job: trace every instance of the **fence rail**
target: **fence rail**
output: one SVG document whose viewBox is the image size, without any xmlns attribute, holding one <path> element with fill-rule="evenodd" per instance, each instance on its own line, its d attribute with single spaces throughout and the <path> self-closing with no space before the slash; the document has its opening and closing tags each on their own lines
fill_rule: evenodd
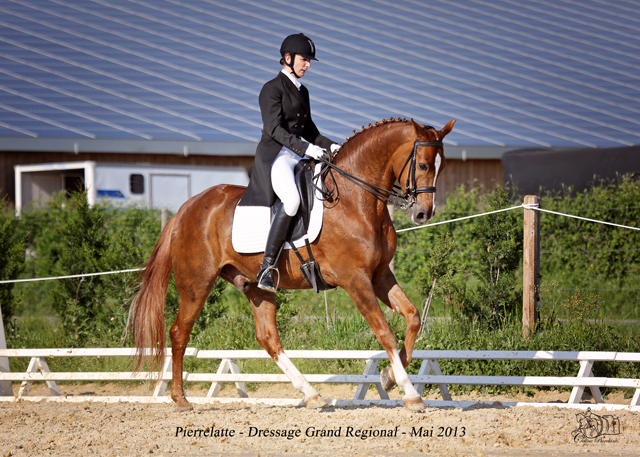
<svg viewBox="0 0 640 457">
<path fill-rule="evenodd" d="M 413 358 L 422 361 L 418 374 L 409 377 L 420 393 L 428 385 L 438 385 L 443 400 L 427 402 L 429 406 L 452 406 L 465 407 L 483 402 L 453 402 L 447 385 L 569 386 L 573 388 L 569 401 L 563 403 L 501 402 L 505 407 L 522 405 L 606 409 L 626 409 L 640 411 L 640 379 L 594 377 L 592 371 L 594 362 L 640 362 L 640 353 L 545 351 L 428 351 L 414 351 Z M 0 372 L 0 381 L 22 382 L 16 396 L 11 393 L 0 397 L 3 401 L 90 401 L 171 402 L 170 398 L 164 394 L 171 377 L 171 348 L 166 351 L 167 358 L 161 374 L 142 372 L 52 372 L 46 362 L 46 358 L 67 357 L 131 357 L 136 353 L 134 348 L 115 349 L 16 349 L 0 350 L 0 357 L 27 357 L 31 359 L 26 372 L 14 373 Z M 280 374 L 241 373 L 236 361 L 246 359 L 271 359 L 264 350 L 199 350 L 188 347 L 185 356 L 221 361 L 216 373 L 183 373 L 183 381 L 212 383 L 206 397 L 190 397 L 191 401 L 198 403 L 239 401 L 280 405 L 303 405 L 302 400 L 249 398 L 245 382 L 289 383 L 287 376 Z M 358 360 L 366 361 L 363 373 L 358 375 L 311 374 L 304 375 L 310 383 L 343 383 L 358 384 L 353 399 L 328 400 L 329 404 L 338 406 L 372 404 L 387 405 L 401 405 L 400 400 L 392 400 L 380 386 L 378 362 L 389 359 L 385 351 L 352 351 L 293 350 L 285 352 L 291 359 Z M 469 376 L 443 375 L 438 360 L 488 360 L 574 361 L 580 365 L 577 377 L 507 376 Z M 156 381 L 153 394 L 146 396 L 123 396 L 119 397 L 89 396 L 73 397 L 62 396 L 55 381 L 146 381 Z M 635 393 L 629 405 L 606 404 L 600 391 L 602 387 L 635 389 Z M 33 381 L 45 381 L 50 390 L 51 396 L 28 396 Z M 239 398 L 223 398 L 219 396 L 223 383 L 235 383 Z M 585 388 L 590 388 L 595 403 L 581 403 Z M 376 388 L 379 399 L 365 399 L 371 385 Z"/>
</svg>

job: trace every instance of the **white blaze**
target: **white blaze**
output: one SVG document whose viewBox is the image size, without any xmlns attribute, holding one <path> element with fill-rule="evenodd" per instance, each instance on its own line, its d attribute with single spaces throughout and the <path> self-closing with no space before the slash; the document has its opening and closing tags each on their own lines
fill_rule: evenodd
<svg viewBox="0 0 640 457">
<path fill-rule="evenodd" d="M 438 154 L 436 155 L 435 164 L 435 172 L 433 184 L 434 186 L 436 185 L 436 181 L 438 176 L 442 160 L 440 154 Z"/>
<path fill-rule="evenodd" d="M 435 188 L 442 161 L 442 159 L 440 153 L 436 154 L 435 165 L 435 171 L 433 185 Z M 433 204 L 433 209 L 432 214 L 435 214 L 436 202 L 435 198 L 435 194 L 436 193 L 432 194 Z"/>
</svg>

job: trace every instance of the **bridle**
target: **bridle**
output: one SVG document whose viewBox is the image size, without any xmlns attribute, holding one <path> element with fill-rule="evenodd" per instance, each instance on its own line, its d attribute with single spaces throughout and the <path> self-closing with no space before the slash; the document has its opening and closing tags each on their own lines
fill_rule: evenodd
<svg viewBox="0 0 640 457">
<path fill-rule="evenodd" d="M 417 187 L 416 180 L 416 163 L 417 147 L 435 146 L 443 146 L 442 141 L 426 142 L 421 142 L 416 138 L 412 151 L 404 165 L 399 175 L 401 177 L 408 163 L 409 166 L 405 188 L 406 190 L 401 198 L 406 202 L 402 207 L 404 209 L 411 207 L 417 200 L 417 195 L 421 193 L 436 193 L 436 186 L 421 187 Z"/>
<path fill-rule="evenodd" d="M 417 202 L 417 195 L 424 193 L 435 193 L 437 188 L 433 186 L 425 187 L 417 187 L 416 180 L 416 159 L 418 147 L 435 146 L 443 146 L 443 141 L 429 141 L 423 142 L 416 138 L 412 150 L 404 164 L 399 175 L 400 178 L 405 170 L 408 171 L 405 188 L 405 192 L 401 193 L 394 190 L 397 186 L 390 190 L 379 187 L 354 176 L 327 160 L 321 160 L 324 164 L 321 171 L 316 177 L 321 176 L 325 179 L 327 174 L 330 174 L 335 184 L 335 179 L 331 171 L 334 170 L 349 180 L 370 193 L 391 203 L 398 203 L 391 198 L 399 199 L 403 202 L 399 206 L 404 210 L 409 208 Z M 323 200 L 331 200 L 334 195 L 334 191 L 327 191 L 326 188 L 320 189 L 316 186 L 323 194 Z"/>
</svg>

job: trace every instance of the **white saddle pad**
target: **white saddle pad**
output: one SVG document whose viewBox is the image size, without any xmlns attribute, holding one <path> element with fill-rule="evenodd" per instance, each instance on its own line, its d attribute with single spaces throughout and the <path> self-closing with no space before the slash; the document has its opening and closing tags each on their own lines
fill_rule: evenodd
<svg viewBox="0 0 640 457">
<path fill-rule="evenodd" d="M 232 246 L 236 252 L 248 254 L 264 252 L 271 223 L 270 213 L 271 209 L 268 207 L 246 206 L 236 206 L 233 222 L 232 231 Z M 305 245 L 305 237 L 311 243 L 317 238 L 322 228 L 323 214 L 324 208 L 320 192 L 316 190 L 314 193 L 316 198 L 311 212 L 309 228 L 307 235 L 293 242 L 296 248 L 301 247 Z M 284 249 L 291 249 L 290 243 L 285 243 Z M 316 173 L 318 173 L 321 164 L 316 164 Z"/>
</svg>

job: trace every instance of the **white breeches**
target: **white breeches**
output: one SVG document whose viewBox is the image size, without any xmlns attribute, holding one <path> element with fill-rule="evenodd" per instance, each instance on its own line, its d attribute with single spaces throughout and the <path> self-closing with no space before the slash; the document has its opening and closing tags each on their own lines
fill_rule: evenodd
<svg viewBox="0 0 640 457">
<path fill-rule="evenodd" d="M 294 174 L 294 169 L 296 165 L 302 158 L 297 155 L 287 148 L 283 146 L 273 163 L 271 169 L 271 178 L 273 190 L 283 203 L 285 212 L 289 216 L 295 216 L 300 205 L 300 197 L 295 183 Z"/>
</svg>

